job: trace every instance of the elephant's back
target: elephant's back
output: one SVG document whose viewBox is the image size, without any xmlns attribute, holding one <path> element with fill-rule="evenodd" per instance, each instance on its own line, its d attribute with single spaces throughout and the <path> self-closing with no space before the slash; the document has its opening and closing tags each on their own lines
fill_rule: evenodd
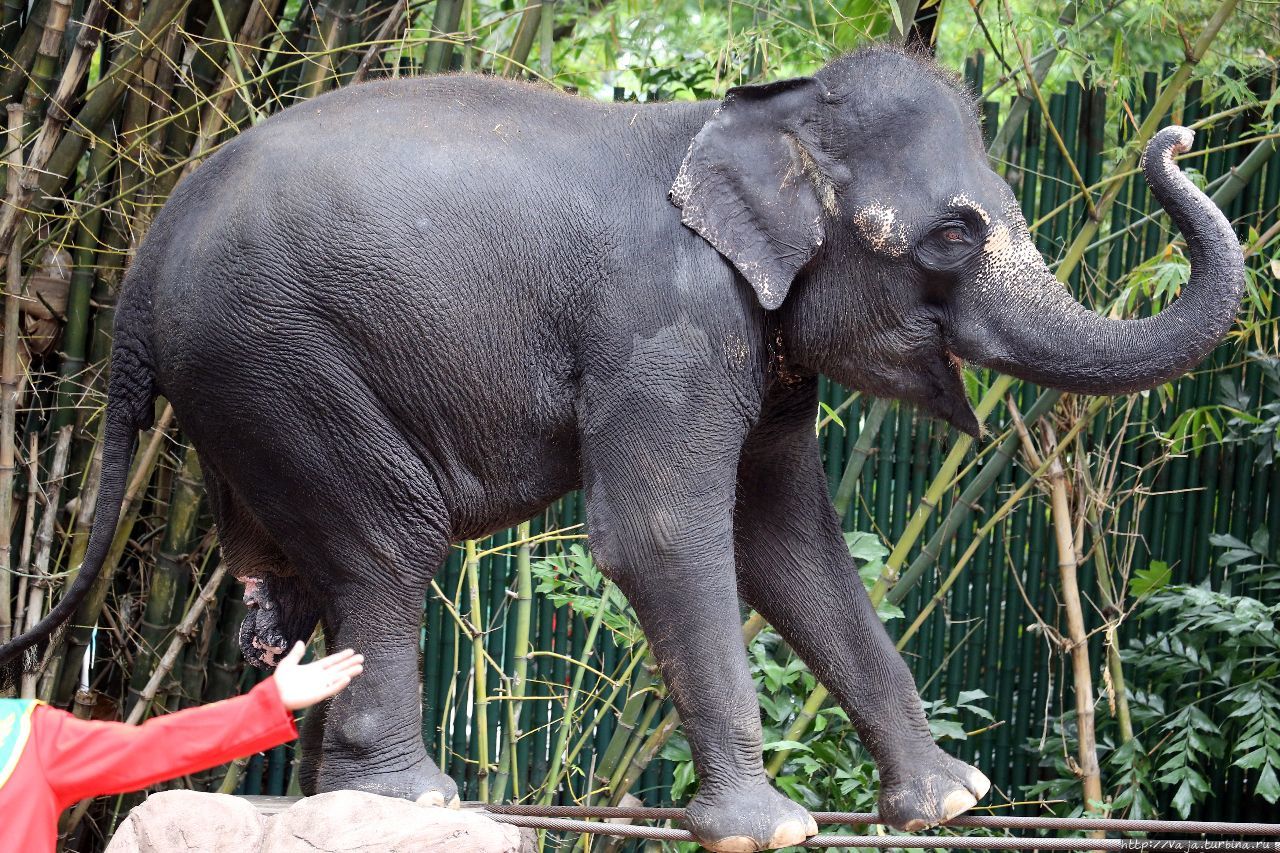
<svg viewBox="0 0 1280 853">
<path fill-rule="evenodd" d="M 469 285 L 456 274 L 465 268 L 472 282 L 501 280 L 513 273 L 502 265 L 514 258 L 536 272 L 552 245 L 567 238 L 582 246 L 599 241 L 598 228 L 611 226 L 601 210 L 599 189 L 564 181 L 564 176 L 583 174 L 567 158 L 589 159 L 597 104 L 537 87 L 459 75 L 386 81 L 350 87 L 292 107 L 232 139 L 181 184 L 159 214 L 134 266 L 148 270 L 129 279 L 150 278 L 156 311 L 180 314 L 198 306 L 206 313 L 296 314 L 307 311 L 354 315 L 371 310 L 425 310 L 425 302 L 461 300 Z M 559 141 L 544 129 L 572 125 L 576 144 Z"/>
</svg>

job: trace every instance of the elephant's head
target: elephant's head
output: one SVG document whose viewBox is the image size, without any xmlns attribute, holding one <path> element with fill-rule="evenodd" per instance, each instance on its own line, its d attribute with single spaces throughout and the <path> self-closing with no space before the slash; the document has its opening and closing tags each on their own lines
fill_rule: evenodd
<svg viewBox="0 0 1280 853">
<path fill-rule="evenodd" d="M 1085 308 L 1054 278 L 1034 246 L 1014 195 L 988 164 L 971 98 L 950 78 L 927 61 L 891 49 L 872 48 L 835 60 L 813 77 L 735 88 L 695 137 L 670 193 L 685 222 L 727 258 L 754 289 L 764 309 L 777 311 L 789 361 L 870 393 L 912 401 L 973 435 L 979 428 L 962 389 L 962 359 L 1061 390 L 1116 395 L 1156 386 L 1185 372 L 1206 356 L 1232 325 L 1243 291 L 1243 259 L 1237 239 L 1222 213 L 1177 169 L 1172 156 L 1188 149 L 1193 134 L 1184 128 L 1167 127 L 1152 140 L 1143 158 L 1147 182 L 1186 239 L 1192 269 L 1189 281 L 1174 304 L 1156 316 L 1129 320 L 1106 319 Z"/>
</svg>

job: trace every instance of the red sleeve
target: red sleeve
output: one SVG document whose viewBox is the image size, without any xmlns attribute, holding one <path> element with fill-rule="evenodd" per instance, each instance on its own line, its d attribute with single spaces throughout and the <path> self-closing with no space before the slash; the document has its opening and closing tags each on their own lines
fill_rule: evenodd
<svg viewBox="0 0 1280 853">
<path fill-rule="evenodd" d="M 136 790 L 163 780 L 203 770 L 286 742 L 298 736 L 291 713 L 283 706 L 274 678 L 265 679 L 246 695 L 153 718 L 137 727 L 116 722 L 84 721 L 45 706 L 35 709 L 40 718 L 33 727 L 33 739 L 49 785 L 64 806 L 88 797 Z"/>
</svg>

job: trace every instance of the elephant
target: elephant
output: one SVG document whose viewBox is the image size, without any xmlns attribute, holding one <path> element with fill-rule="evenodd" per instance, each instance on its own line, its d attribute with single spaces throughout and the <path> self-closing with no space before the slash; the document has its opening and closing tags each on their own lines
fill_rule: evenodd
<svg viewBox="0 0 1280 853">
<path fill-rule="evenodd" d="M 873 610 L 831 505 L 814 429 L 820 374 L 868 395 L 901 399 L 975 437 L 981 432 L 961 380 L 966 362 L 1074 393 L 1123 394 L 1160 385 L 1194 367 L 1231 328 L 1243 294 L 1243 256 L 1230 224 L 1173 162 L 1193 141 L 1187 128 L 1163 128 L 1144 151 L 1146 181 L 1187 242 L 1191 273 L 1177 300 L 1150 318 L 1107 319 L 1082 306 L 1046 267 L 1007 183 L 988 165 L 972 95 L 928 57 L 873 45 L 834 59 L 809 77 L 733 87 L 721 102 L 602 103 L 528 83 L 461 74 L 367 82 L 296 104 L 230 140 L 176 187 L 137 252 L 120 293 L 111 361 L 100 494 L 82 571 L 39 627 L 0 650 L 11 661 L 40 645 L 86 593 L 109 545 L 136 439 L 163 394 L 198 453 L 225 560 L 249 588 L 244 652 L 261 666 L 320 625 L 330 646 L 364 653 L 367 675 L 303 723 L 303 792 L 348 788 L 451 806 L 457 787 L 430 760 L 421 739 L 419 629 L 424 593 L 454 543 L 518 524 L 573 489 L 584 489 L 591 553 L 635 609 L 689 742 L 700 783 L 686 810 L 686 826 L 709 850 L 742 853 L 800 843 L 817 830 L 810 813 L 774 789 L 762 766 L 760 713 L 741 633 L 739 600 L 761 613 L 841 705 L 879 770 L 878 812 L 889 825 L 910 831 L 937 825 L 974 806 L 990 789 L 983 772 L 949 756 L 934 742 L 911 674 Z"/>
</svg>

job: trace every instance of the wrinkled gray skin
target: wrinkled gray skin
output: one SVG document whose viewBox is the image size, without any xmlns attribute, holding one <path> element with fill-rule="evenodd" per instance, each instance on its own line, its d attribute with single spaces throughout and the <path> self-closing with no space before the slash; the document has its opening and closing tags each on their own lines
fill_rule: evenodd
<svg viewBox="0 0 1280 853">
<path fill-rule="evenodd" d="M 447 804 L 457 789 L 429 760 L 419 734 L 418 635 L 421 602 L 451 543 L 518 523 L 575 487 L 586 487 L 592 552 L 634 605 L 680 714 L 702 783 L 689 807 L 689 827 L 712 850 L 744 851 L 795 843 L 817 830 L 806 811 L 774 791 L 762 770 L 760 717 L 734 605 L 739 595 L 768 619 L 841 703 L 881 771 L 880 811 L 892 825 L 917 829 L 955 816 L 988 791 L 987 779 L 934 745 L 911 676 L 870 606 L 830 504 L 813 428 L 818 373 L 867 392 L 911 401 L 971 434 L 978 427 L 962 393 L 959 358 L 1070 391 L 1116 393 L 1154 386 L 1194 366 L 1230 327 L 1243 287 L 1239 246 L 1225 220 L 1171 163 L 1191 134 L 1168 128 L 1151 144 L 1145 168 L 1153 189 L 1187 239 L 1193 277 L 1173 307 L 1150 319 L 1116 323 L 1075 304 L 1034 252 L 1011 191 L 988 167 L 970 102 L 948 78 L 923 61 L 881 48 L 836 60 L 812 78 L 734 89 L 723 104 L 605 105 L 530 86 L 464 76 L 393 80 L 342 90 L 292 108 L 234 139 L 182 184 L 156 220 L 132 267 L 119 305 L 100 504 L 84 572 L 43 630 L 67 616 L 106 552 L 137 430 L 147 424 L 154 394 L 166 395 L 200 454 L 227 561 L 250 586 L 244 648 L 261 665 L 322 623 L 329 646 L 363 651 L 367 673 L 305 726 L 304 791 L 351 788 Z M 6 658 L 40 640 L 39 631 L 0 651 Z"/>
</svg>

